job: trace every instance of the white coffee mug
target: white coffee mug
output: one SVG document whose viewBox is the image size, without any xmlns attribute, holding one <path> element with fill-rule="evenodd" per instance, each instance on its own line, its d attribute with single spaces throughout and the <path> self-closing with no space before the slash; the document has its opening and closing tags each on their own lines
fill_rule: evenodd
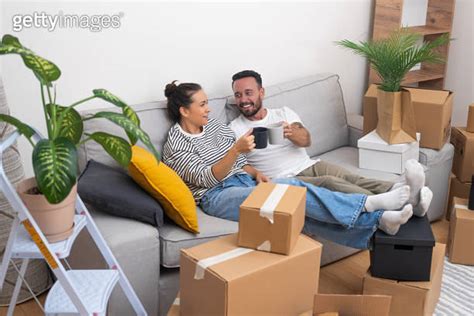
<svg viewBox="0 0 474 316">
<path fill-rule="evenodd" d="M 276 124 L 271 124 L 267 126 L 268 130 L 268 135 L 269 143 L 275 145 L 280 145 L 284 143 L 284 140 L 283 123 L 274 123 Z"/>
</svg>

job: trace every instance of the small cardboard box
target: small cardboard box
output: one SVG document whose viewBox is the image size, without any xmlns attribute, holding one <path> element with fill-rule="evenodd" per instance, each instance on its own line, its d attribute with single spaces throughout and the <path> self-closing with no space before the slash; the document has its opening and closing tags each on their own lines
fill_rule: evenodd
<svg viewBox="0 0 474 316">
<path fill-rule="evenodd" d="M 167 316 L 180 316 L 180 294 L 178 293 L 176 298 L 170 308 L 167 314 Z"/>
<path fill-rule="evenodd" d="M 410 92 L 410 97 L 412 101 L 415 114 L 416 127 L 416 131 L 421 133 L 420 146 L 426 148 L 441 149 L 448 140 L 450 132 L 450 127 L 453 103 L 453 92 L 445 90 L 431 90 L 416 88 L 404 88 Z M 364 124 L 363 129 L 365 135 L 376 128 L 378 119 L 377 116 L 377 85 L 374 84 L 369 87 L 364 97 L 363 105 Z"/>
<path fill-rule="evenodd" d="M 181 250 L 180 271 L 180 304 L 181 314 L 189 316 L 198 315 L 297 315 L 313 308 L 313 296 L 317 293 L 322 245 L 306 236 L 300 235 L 294 248 L 289 256 L 237 247 L 237 235 L 233 234 L 192 248 Z"/>
<path fill-rule="evenodd" d="M 429 221 L 426 215 L 423 217 L 413 217 L 405 224 L 401 226 L 397 234 L 393 236 L 387 234 L 379 230 L 374 234 L 373 248 L 370 252 L 370 270 L 372 276 L 397 280 L 412 281 L 429 281 L 431 268 L 432 252 L 435 242 Z"/>
<path fill-rule="evenodd" d="M 453 172 L 461 182 L 467 182 L 471 181 L 471 178 L 474 173 L 474 133 L 467 132 L 465 128 L 461 127 L 453 127 L 451 134 L 451 143 L 454 145 L 455 149 L 452 168 Z"/>
<path fill-rule="evenodd" d="M 363 293 L 370 295 L 385 295 L 392 296 L 390 311 L 390 316 L 399 315 L 407 315 L 414 316 L 421 315 L 432 316 L 439 298 L 441 286 L 441 282 L 444 264 L 444 257 L 446 248 L 444 244 L 436 243 L 433 252 L 431 267 L 431 274 L 430 281 L 424 282 L 412 282 L 391 280 L 378 278 L 371 276 L 369 272 L 365 275 L 363 285 Z"/>
<path fill-rule="evenodd" d="M 453 203 L 453 207 L 454 209 L 451 215 L 449 230 L 449 234 L 447 250 L 450 262 L 459 264 L 474 265 L 474 251 L 473 247 L 474 243 L 474 210 L 469 210 L 467 206 L 468 200 L 455 197 Z"/>
<path fill-rule="evenodd" d="M 296 243 L 303 228 L 305 219 L 306 188 L 272 183 L 260 183 L 241 205 L 240 210 L 238 241 L 239 246 L 288 255 L 291 251 Z"/>
<path fill-rule="evenodd" d="M 449 193 L 447 210 L 446 215 L 446 219 L 450 221 L 450 217 L 453 205 L 453 197 L 457 197 L 465 199 L 469 199 L 470 197 L 470 191 L 472 187 L 472 183 L 468 182 L 466 183 L 460 182 L 458 178 L 454 175 L 451 179 Z"/>
<path fill-rule="evenodd" d="M 330 294 L 316 294 L 314 300 L 313 315 L 320 315 L 324 313 L 336 312 L 336 315 L 345 316 L 368 316 L 372 315 L 383 316 L 389 316 L 391 297 L 384 295 L 352 295 Z"/>
<path fill-rule="evenodd" d="M 386 142 L 374 131 L 373 131 L 358 140 L 359 156 L 359 168 L 382 171 L 400 174 L 404 173 L 405 169 L 405 162 L 410 159 L 414 159 L 418 160 L 419 156 L 419 143 L 415 142 L 403 144 L 398 144 L 390 145 Z M 417 132 L 417 138 L 419 135 Z"/>
</svg>

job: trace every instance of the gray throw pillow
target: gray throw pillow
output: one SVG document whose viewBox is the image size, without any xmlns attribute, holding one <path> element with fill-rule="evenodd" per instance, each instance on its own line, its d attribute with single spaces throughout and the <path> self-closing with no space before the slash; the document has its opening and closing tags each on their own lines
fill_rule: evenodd
<svg viewBox="0 0 474 316">
<path fill-rule="evenodd" d="M 124 171 L 116 169 L 93 160 L 89 160 L 85 169 L 79 178 L 78 185 L 78 192 L 82 200 L 87 203 L 92 205 L 95 209 L 114 215 L 133 219 L 159 227 L 163 225 L 163 210 L 160 204 L 134 182 L 132 178 Z"/>
</svg>

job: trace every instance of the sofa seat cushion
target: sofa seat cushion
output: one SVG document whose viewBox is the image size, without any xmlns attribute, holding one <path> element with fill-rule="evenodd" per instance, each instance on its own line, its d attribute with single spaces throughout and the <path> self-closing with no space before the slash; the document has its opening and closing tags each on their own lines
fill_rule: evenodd
<svg viewBox="0 0 474 316">
<path fill-rule="evenodd" d="M 363 177 L 395 182 L 404 177 L 403 175 L 399 175 L 385 172 L 372 170 L 362 169 L 357 166 L 359 165 L 358 158 L 358 148 L 346 146 L 347 147 L 341 147 L 326 153 L 314 158 L 319 158 L 327 162 L 329 162 L 345 168 L 351 172 L 363 176 Z"/>
<path fill-rule="evenodd" d="M 178 227 L 170 221 L 166 219 L 163 226 L 159 228 L 160 241 L 161 263 L 164 267 L 171 268 L 179 267 L 180 249 L 185 248 L 189 248 L 194 246 L 214 239 L 226 235 L 238 232 L 238 223 L 222 219 L 205 214 L 199 207 L 196 208 L 200 232 L 199 234 L 194 234 Z"/>
</svg>

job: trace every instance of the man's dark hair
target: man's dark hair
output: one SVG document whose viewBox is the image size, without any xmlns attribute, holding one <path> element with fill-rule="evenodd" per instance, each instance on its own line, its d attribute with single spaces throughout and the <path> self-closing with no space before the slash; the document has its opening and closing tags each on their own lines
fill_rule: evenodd
<svg viewBox="0 0 474 316">
<path fill-rule="evenodd" d="M 232 76 L 232 87 L 234 83 L 237 80 L 248 77 L 253 77 L 256 81 L 260 89 L 262 86 L 262 79 L 260 74 L 255 71 L 251 70 L 244 70 L 237 73 Z"/>
</svg>

